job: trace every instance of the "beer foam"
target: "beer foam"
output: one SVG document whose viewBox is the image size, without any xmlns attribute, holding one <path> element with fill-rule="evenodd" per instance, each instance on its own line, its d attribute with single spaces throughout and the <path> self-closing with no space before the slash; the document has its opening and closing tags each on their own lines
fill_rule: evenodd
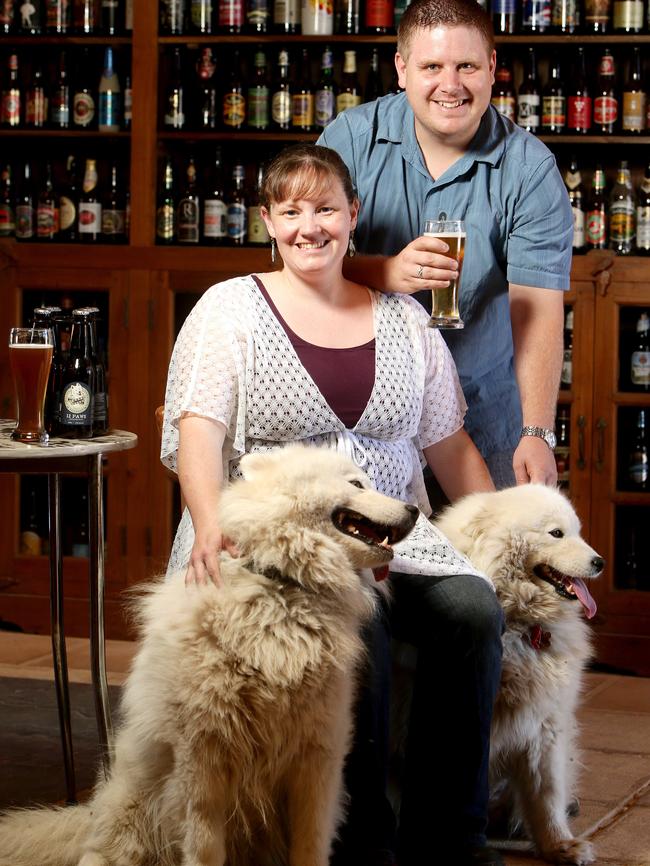
<svg viewBox="0 0 650 866">
<path fill-rule="evenodd" d="M 44 343 L 14 343 L 9 345 L 9 349 L 32 349 L 45 350 L 53 348 L 52 344 Z"/>
<path fill-rule="evenodd" d="M 435 237 L 439 239 L 452 238 L 466 238 L 466 232 L 424 232 L 424 236 L 428 236 Z"/>
</svg>

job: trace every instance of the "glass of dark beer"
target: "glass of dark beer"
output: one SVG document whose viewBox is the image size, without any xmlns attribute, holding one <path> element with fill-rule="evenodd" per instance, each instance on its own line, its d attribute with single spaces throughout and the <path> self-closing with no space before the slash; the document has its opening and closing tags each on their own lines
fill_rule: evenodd
<svg viewBox="0 0 650 866">
<path fill-rule="evenodd" d="M 41 328 L 11 328 L 9 340 L 9 357 L 17 404 L 17 424 L 11 435 L 12 439 L 27 443 L 47 443 L 48 436 L 45 430 L 44 407 L 49 374 L 53 352 L 53 335 L 51 329 Z"/>
<path fill-rule="evenodd" d="M 464 222 L 460 220 L 439 219 L 437 220 L 425 220 L 424 235 L 439 238 L 449 245 L 449 250 L 446 255 L 458 261 L 458 277 L 451 281 L 448 287 L 433 289 L 432 294 L 432 315 L 428 323 L 430 327 L 441 328 L 463 328 L 464 324 L 459 314 L 459 286 L 464 255 L 466 235 Z"/>
</svg>

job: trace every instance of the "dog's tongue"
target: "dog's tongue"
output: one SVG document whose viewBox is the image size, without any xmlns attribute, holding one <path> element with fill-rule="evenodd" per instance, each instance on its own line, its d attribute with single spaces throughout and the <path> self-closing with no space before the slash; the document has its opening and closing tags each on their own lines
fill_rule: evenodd
<svg viewBox="0 0 650 866">
<path fill-rule="evenodd" d="M 384 565 L 373 569 L 373 573 L 376 581 L 380 582 L 384 580 L 388 577 L 389 573 L 389 569 L 388 565 Z"/>
<path fill-rule="evenodd" d="M 574 577 L 571 578 L 572 588 L 585 610 L 585 613 L 588 619 L 592 619 L 598 609 L 595 601 L 583 580 Z"/>
</svg>

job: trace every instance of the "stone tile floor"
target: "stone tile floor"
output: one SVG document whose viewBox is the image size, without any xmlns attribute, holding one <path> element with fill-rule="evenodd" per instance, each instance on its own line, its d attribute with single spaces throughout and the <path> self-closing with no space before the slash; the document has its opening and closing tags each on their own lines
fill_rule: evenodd
<svg viewBox="0 0 650 866">
<path fill-rule="evenodd" d="M 583 699 L 579 715 L 584 767 L 580 787 L 581 814 L 573 822 L 575 833 L 588 836 L 597 848 L 599 866 L 650 866 L 650 679 L 590 672 L 586 677 Z M 50 637 L 0 632 L 0 677 L 51 679 Z M 111 685 L 120 685 L 133 655 L 134 644 L 118 641 L 107 641 L 107 667 Z M 68 659 L 71 682 L 89 683 L 89 660 L 88 643 L 85 639 L 73 638 L 68 640 Z M 533 866 L 538 861 L 522 848 L 523 843 L 512 843 L 504 851 L 507 866 Z"/>
</svg>

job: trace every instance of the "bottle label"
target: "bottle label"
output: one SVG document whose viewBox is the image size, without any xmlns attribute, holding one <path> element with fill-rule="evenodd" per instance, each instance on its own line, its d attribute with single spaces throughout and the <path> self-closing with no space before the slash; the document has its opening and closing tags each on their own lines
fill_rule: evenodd
<svg viewBox="0 0 650 866">
<path fill-rule="evenodd" d="M 83 92 L 74 94 L 73 103 L 73 123 L 78 126 L 86 127 L 91 123 L 95 115 L 95 104 L 91 95 Z"/>
<path fill-rule="evenodd" d="M 183 111 L 182 96 L 180 92 L 176 90 L 170 93 L 167 99 L 167 109 L 165 113 L 163 121 L 165 126 L 178 129 L 184 128 L 185 120 L 185 116 Z"/>
<path fill-rule="evenodd" d="M 365 12 L 365 22 L 367 27 L 389 29 L 393 27 L 394 21 L 393 22 L 394 10 L 393 3 L 388 0 L 367 0 Z"/>
<path fill-rule="evenodd" d="M 65 385 L 63 390 L 62 397 L 61 415 L 60 420 L 62 424 L 76 426 L 87 426 L 92 423 L 93 415 L 93 404 L 91 388 L 84 382 L 75 381 Z"/>
<path fill-rule="evenodd" d="M 556 464 L 558 477 L 558 481 L 561 486 L 568 486 L 570 479 L 570 448 L 565 446 L 557 446 L 554 453 Z"/>
<path fill-rule="evenodd" d="M 52 123 L 57 126 L 62 127 L 68 127 L 70 116 L 69 101 L 66 92 L 58 90 L 53 94 L 50 106 Z"/>
<path fill-rule="evenodd" d="M 206 199 L 204 202 L 204 213 L 203 230 L 205 238 L 221 239 L 225 238 L 227 233 L 227 208 L 223 200 L 216 199 Z"/>
<path fill-rule="evenodd" d="M 21 239 L 30 239 L 34 237 L 34 225 L 35 213 L 34 208 L 30 205 L 17 205 L 16 210 L 16 222 L 15 237 Z"/>
<path fill-rule="evenodd" d="M 124 236 L 126 232 L 126 214 L 124 210 L 110 209 L 102 209 L 102 234 L 112 236 Z"/>
<path fill-rule="evenodd" d="M 262 31 L 266 29 L 266 24 L 269 17 L 269 11 L 268 0 L 249 0 L 246 12 L 247 23 L 255 30 Z"/>
<path fill-rule="evenodd" d="M 198 243 L 200 222 L 198 201 L 191 198 L 185 198 L 180 200 L 177 209 L 177 238 L 179 242 L 188 243 Z"/>
<path fill-rule="evenodd" d="M 632 384 L 640 386 L 650 386 L 650 353 L 643 351 L 634 351 L 631 356 L 631 378 Z"/>
<path fill-rule="evenodd" d="M 246 237 L 247 231 L 247 209 L 243 203 L 235 202 L 228 205 L 227 210 L 227 234 L 229 239 L 240 241 Z"/>
<path fill-rule="evenodd" d="M 272 117 L 274 122 L 279 125 L 285 125 L 291 122 L 291 96 L 288 90 L 284 90 L 273 93 L 272 104 Z"/>
<path fill-rule="evenodd" d="M 585 0 L 585 22 L 593 26 L 597 24 L 600 26 L 604 26 L 608 24 L 610 20 L 611 10 L 611 0 Z M 602 73 L 602 61 L 601 63 L 601 75 Z M 613 69 L 613 58 L 611 62 Z"/>
<path fill-rule="evenodd" d="M 500 95 L 492 98 L 491 103 L 497 110 L 501 114 L 514 122 L 515 120 L 515 101 L 514 96 Z"/>
<path fill-rule="evenodd" d="M 566 101 L 564 96 L 544 96 L 542 100 L 542 125 L 546 127 L 564 127 L 566 120 L 565 107 L 566 109 Z"/>
<path fill-rule="evenodd" d="M 26 102 L 26 109 L 25 122 L 27 126 L 41 127 L 45 124 L 47 116 L 48 102 L 43 90 L 39 89 L 30 92 L 29 96 Z"/>
<path fill-rule="evenodd" d="M 174 235 L 175 213 L 173 206 L 170 204 L 165 204 L 158 208 L 156 218 L 156 231 L 157 237 L 163 240 L 172 240 Z"/>
<path fill-rule="evenodd" d="M 37 210 L 37 238 L 51 238 L 59 231 L 59 214 L 58 210 L 53 204 L 47 203 L 39 203 Z"/>
<path fill-rule="evenodd" d="M 634 451 L 631 456 L 629 467 L 629 477 L 632 482 L 637 485 L 642 486 L 647 485 L 649 473 L 648 460 L 648 454 L 642 451 Z"/>
<path fill-rule="evenodd" d="M 315 123 L 318 128 L 323 128 L 330 124 L 334 119 L 335 115 L 335 98 L 333 90 L 329 89 L 317 90 L 315 97 Z"/>
<path fill-rule="evenodd" d="M 638 206 L 636 210 L 636 229 L 637 235 L 636 239 L 637 247 L 643 250 L 650 251 L 650 206 Z"/>
<path fill-rule="evenodd" d="M 239 93 L 225 93 L 223 100 L 223 121 L 226 126 L 239 127 L 244 124 L 246 117 L 246 101 L 243 95 Z"/>
<path fill-rule="evenodd" d="M 300 22 L 300 5 L 298 0 L 276 0 L 274 7 L 274 23 L 278 25 L 288 25 L 292 28 Z"/>
<path fill-rule="evenodd" d="M 6 237 L 15 234 L 15 217 L 13 209 L 8 205 L 0 202 L 0 236 Z"/>
<path fill-rule="evenodd" d="M 613 9 L 613 24 L 615 30 L 640 31 L 643 27 L 643 17 L 644 5 L 642 0 L 614 0 Z"/>
<path fill-rule="evenodd" d="M 108 414 L 107 409 L 107 394 L 103 391 L 98 391 L 95 395 L 93 410 L 93 424 L 102 429 L 105 426 Z"/>
<path fill-rule="evenodd" d="M 568 96 L 568 127 L 571 129 L 583 129 L 587 130 L 591 127 L 592 107 L 592 99 L 588 96 Z"/>
<path fill-rule="evenodd" d="M 544 31 L 550 26 L 551 20 L 551 4 L 550 0 L 525 0 L 522 12 L 522 21 L 521 25 L 523 29 Z"/>
<path fill-rule="evenodd" d="M 607 235 L 607 221 L 606 214 L 599 210 L 597 211 L 589 211 L 587 215 L 586 237 L 590 246 L 595 247 L 602 247 L 606 243 Z"/>
<path fill-rule="evenodd" d="M 622 129 L 626 131 L 635 131 L 640 132 L 645 129 L 646 115 L 646 94 L 642 92 L 628 92 L 623 92 Z"/>
<path fill-rule="evenodd" d="M 292 122 L 293 126 L 306 127 L 312 126 L 314 121 L 314 98 L 312 93 L 305 94 L 292 94 Z"/>
<path fill-rule="evenodd" d="M 553 26 L 569 32 L 575 29 L 580 24 L 580 9 L 577 0 L 554 0 L 552 10 L 552 22 Z"/>
<path fill-rule="evenodd" d="M 192 0 L 190 13 L 193 26 L 198 30 L 205 33 L 210 33 L 212 29 L 212 4 L 211 0 Z"/>
<path fill-rule="evenodd" d="M 14 4 L 13 0 L 0 0 L 0 25 L 8 27 L 14 22 Z"/>
<path fill-rule="evenodd" d="M 182 33 L 183 27 L 184 0 L 163 0 L 161 12 L 162 12 L 162 21 L 164 29 L 168 32 L 178 34 Z"/>
<path fill-rule="evenodd" d="M 259 206 L 253 206 L 248 208 L 248 220 L 247 239 L 249 243 L 256 244 L 269 244 L 270 238 L 266 225 L 262 218 Z"/>
<path fill-rule="evenodd" d="M 303 35 L 331 35 L 333 32 L 333 23 L 334 17 L 333 0 L 302 0 L 301 7 L 301 23 Z M 390 26 L 392 26 L 392 7 L 391 14 Z M 369 0 L 369 3 L 377 2 L 377 0 Z"/>
<path fill-rule="evenodd" d="M 616 98 L 612 96 L 600 96 L 595 98 L 594 103 L 594 122 L 601 125 L 608 125 L 616 122 L 618 115 L 618 102 Z"/>
<path fill-rule="evenodd" d="M 518 107 L 517 124 L 525 128 L 532 130 L 537 130 L 540 125 L 540 108 L 541 100 L 539 94 L 521 94 L 518 100 Z"/>
<path fill-rule="evenodd" d="M 561 374 L 561 383 L 569 387 L 572 383 L 572 349 L 565 349 L 563 355 L 563 360 Z"/>
<path fill-rule="evenodd" d="M 120 96 L 118 92 L 111 91 L 99 93 L 99 128 L 111 128 L 117 130 L 119 126 Z"/>
<path fill-rule="evenodd" d="M 36 531 L 26 530 L 21 533 L 20 540 L 20 555 L 39 556 L 42 554 L 42 540 Z"/>
<path fill-rule="evenodd" d="M 493 15 L 515 14 L 517 6 L 516 0 L 495 0 L 491 5 Z"/>
<path fill-rule="evenodd" d="M 69 197 L 62 195 L 59 199 L 59 214 L 60 228 L 63 232 L 75 225 L 77 218 L 77 209 L 75 204 Z"/>
<path fill-rule="evenodd" d="M 359 94 L 345 93 L 340 93 L 336 98 L 336 103 L 337 115 L 348 109 L 353 108 L 361 104 L 361 98 Z"/>
<path fill-rule="evenodd" d="M 99 234 L 101 230 L 102 216 L 102 208 L 101 203 L 91 202 L 80 202 L 79 207 L 79 223 L 78 228 L 80 234 Z"/>
<path fill-rule="evenodd" d="M 610 208 L 610 241 L 618 243 L 630 243 L 634 240 L 635 234 L 635 210 L 632 201 L 619 201 L 612 204 Z"/>
<path fill-rule="evenodd" d="M 220 27 L 240 27 L 244 21 L 244 4 L 243 0 L 219 0 L 218 22 Z"/>
<path fill-rule="evenodd" d="M 18 90 L 12 88 L 3 93 L 1 109 L 1 114 L 3 123 L 10 126 L 18 126 L 20 122 L 20 94 Z"/>
<path fill-rule="evenodd" d="M 248 94 L 248 124 L 253 128 L 262 129 L 266 129 L 269 123 L 269 91 L 266 86 L 250 88 Z"/>
<path fill-rule="evenodd" d="M 577 207 L 572 207 L 574 228 L 573 239 L 573 249 L 582 249 L 585 244 L 585 214 L 583 210 Z"/>
</svg>

